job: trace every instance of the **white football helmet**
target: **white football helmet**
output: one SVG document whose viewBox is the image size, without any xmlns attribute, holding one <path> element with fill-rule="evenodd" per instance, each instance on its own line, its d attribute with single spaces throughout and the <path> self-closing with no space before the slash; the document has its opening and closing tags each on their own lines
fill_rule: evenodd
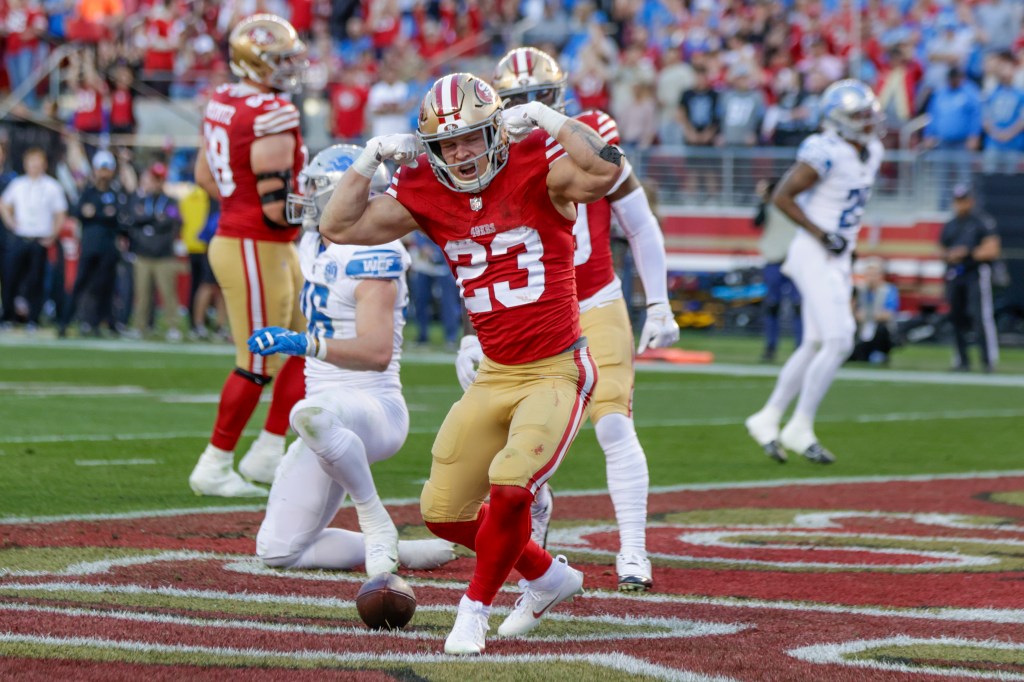
<svg viewBox="0 0 1024 682">
<path fill-rule="evenodd" d="M 832 130 L 847 141 L 864 145 L 884 134 L 883 125 L 885 118 L 878 100 L 870 87 L 857 79 L 845 79 L 832 84 L 823 93 L 821 99 L 822 125 L 827 130 Z"/>
<path fill-rule="evenodd" d="M 425 149 L 434 174 L 443 185 L 455 191 L 476 193 L 482 191 L 508 161 L 508 139 L 501 120 L 502 101 L 489 84 L 469 73 L 455 73 L 443 77 L 435 82 L 427 92 L 420 109 L 417 134 Z M 450 164 L 445 161 L 441 151 L 441 141 L 477 132 L 482 131 L 485 142 L 485 151 L 472 159 Z M 462 180 L 452 171 L 460 166 L 477 162 L 486 158 L 487 166 L 470 180 Z"/>
<path fill-rule="evenodd" d="M 299 182 L 304 194 L 289 193 L 286 202 L 286 216 L 289 223 L 294 225 L 300 222 L 305 231 L 317 231 L 321 214 L 344 173 L 364 150 L 359 146 L 347 144 L 339 144 L 327 148 L 316 155 L 300 175 Z M 383 163 L 377 169 L 371 181 L 371 196 L 385 192 L 390 184 L 390 175 Z"/>
</svg>

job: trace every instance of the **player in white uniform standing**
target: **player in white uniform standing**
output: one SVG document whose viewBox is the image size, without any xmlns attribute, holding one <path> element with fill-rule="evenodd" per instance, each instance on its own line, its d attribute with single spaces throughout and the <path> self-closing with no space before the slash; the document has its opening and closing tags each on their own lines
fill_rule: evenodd
<svg viewBox="0 0 1024 682">
<path fill-rule="evenodd" d="M 768 456 L 780 462 L 786 462 L 786 449 L 799 453 L 815 463 L 830 464 L 836 458 L 819 443 L 813 429 L 816 412 L 839 368 L 851 353 L 854 341 L 855 324 L 851 304 L 852 288 L 851 265 L 862 215 L 882 160 L 883 146 L 878 138 L 883 115 L 873 91 L 860 81 L 850 79 L 834 83 L 822 95 L 823 132 L 809 136 L 798 149 L 797 160 L 778 185 L 773 198 L 775 205 L 801 228 L 793 240 L 782 269 L 795 283 L 802 297 L 803 341 L 781 369 L 776 385 L 766 405 L 746 420 L 747 430 Z M 796 396 L 800 395 L 794 413 L 780 434 L 779 425 L 783 414 Z"/>
<path fill-rule="evenodd" d="M 407 290 L 405 276 L 411 259 L 399 241 L 371 248 L 326 243 L 316 231 L 321 211 L 344 172 L 363 150 L 353 145 L 337 145 L 320 152 L 303 173 L 305 195 L 289 195 L 287 205 L 290 218 L 302 222 L 305 230 L 299 249 L 304 284 L 300 302 L 310 327 L 305 335 L 275 326 L 254 331 L 248 342 L 253 353 L 305 355 L 306 398 L 294 405 L 289 421 L 300 437 L 289 449 L 278 470 L 270 492 L 266 516 L 257 536 L 257 555 L 269 566 L 284 568 L 320 568 L 349 569 L 365 562 L 368 575 L 396 571 L 399 563 L 410 568 L 431 568 L 454 558 L 451 544 L 441 540 L 399 542 L 397 529 L 378 496 L 368 465 L 393 456 L 405 442 L 409 425 L 408 412 L 401 390 L 399 367 Z M 362 533 L 327 527 L 348 494 L 355 505 Z M 385 191 L 391 179 L 381 166 L 372 188 Z"/>
</svg>

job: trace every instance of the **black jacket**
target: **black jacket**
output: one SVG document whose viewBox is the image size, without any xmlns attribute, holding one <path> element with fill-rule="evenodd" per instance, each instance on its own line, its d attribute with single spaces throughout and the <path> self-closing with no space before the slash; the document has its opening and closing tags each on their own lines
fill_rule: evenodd
<svg viewBox="0 0 1024 682">
<path fill-rule="evenodd" d="M 130 218 L 131 251 L 138 256 L 152 258 L 168 258 L 174 256 L 174 242 L 178 237 L 182 223 L 180 211 L 176 200 L 164 194 L 148 195 L 139 191 L 131 197 L 127 214 Z"/>
</svg>

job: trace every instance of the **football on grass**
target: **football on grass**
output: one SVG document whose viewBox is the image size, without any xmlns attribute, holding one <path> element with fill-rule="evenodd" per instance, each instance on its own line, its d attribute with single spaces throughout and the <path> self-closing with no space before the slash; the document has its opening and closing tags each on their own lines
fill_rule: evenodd
<svg viewBox="0 0 1024 682">
<path fill-rule="evenodd" d="M 369 579 L 360 589 L 356 598 L 357 610 L 364 623 L 373 630 L 389 629 L 399 629 L 405 626 L 412 618 L 416 608 L 416 600 L 413 590 L 405 580 L 399 576 L 391 573 L 382 573 Z"/>
</svg>

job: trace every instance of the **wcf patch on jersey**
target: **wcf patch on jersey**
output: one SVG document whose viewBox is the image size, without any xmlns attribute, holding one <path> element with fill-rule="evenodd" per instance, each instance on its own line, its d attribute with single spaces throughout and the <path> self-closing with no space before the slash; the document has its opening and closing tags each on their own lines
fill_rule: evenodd
<svg viewBox="0 0 1024 682">
<path fill-rule="evenodd" d="M 398 279 L 404 271 L 403 261 L 400 254 L 389 250 L 377 250 L 360 252 L 351 258 L 347 263 L 345 273 L 349 278 Z"/>
</svg>

